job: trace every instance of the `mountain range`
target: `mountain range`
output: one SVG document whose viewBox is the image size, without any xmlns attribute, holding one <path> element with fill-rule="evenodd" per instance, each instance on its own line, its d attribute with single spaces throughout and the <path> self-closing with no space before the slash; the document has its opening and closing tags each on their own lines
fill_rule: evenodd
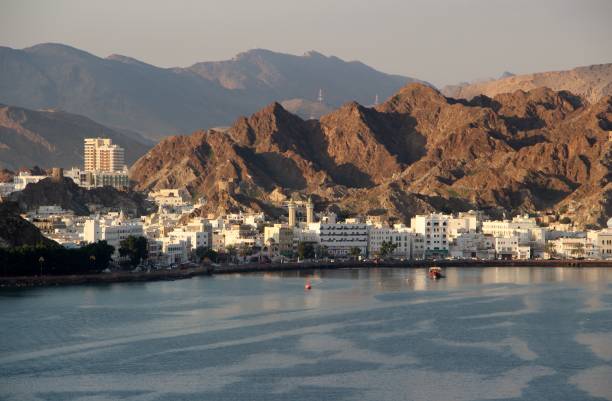
<svg viewBox="0 0 612 401">
<path fill-rule="evenodd" d="M 128 134 L 111 129 L 95 122 L 89 118 L 61 111 L 48 110 L 40 111 L 31 110 L 19 107 L 0 105 L 0 168 L 6 168 L 14 171 L 23 167 L 40 166 L 41 168 L 83 166 L 83 138 L 88 137 L 105 137 L 110 138 L 125 149 L 125 155 L 126 163 L 130 164 L 145 153 L 154 143 L 133 133 Z"/>
<path fill-rule="evenodd" d="M 493 215 L 550 209 L 562 213 L 570 213 L 581 224 L 603 224 L 612 211 L 612 150 L 607 131 L 612 129 L 612 98 L 608 96 L 593 104 L 569 92 L 541 88 L 488 97 L 478 96 L 471 100 L 448 98 L 428 85 L 413 83 L 403 88 L 381 105 L 371 108 L 350 102 L 317 120 L 305 120 L 287 111 L 278 103 L 273 103 L 250 116 L 240 118 L 227 130 L 198 131 L 189 136 L 175 136 L 164 139 L 133 165 L 131 175 L 139 190 L 185 187 L 194 195 L 204 195 L 209 201 L 201 213 L 246 209 L 281 213 L 283 202 L 292 197 L 303 198 L 312 194 L 320 207 L 335 204 L 346 212 L 385 215 L 406 221 L 415 213 L 437 210 L 454 211 L 476 208 L 487 210 Z M 228 183 L 236 186 L 236 191 L 226 190 Z"/>
<path fill-rule="evenodd" d="M 228 125 L 240 115 L 252 113 L 269 102 L 296 99 L 316 101 L 319 89 L 323 90 L 325 107 L 336 107 L 351 99 L 367 104 L 373 103 L 376 95 L 383 99 L 389 96 L 408 82 L 417 81 L 412 78 L 382 73 L 359 62 L 347 62 L 333 56 L 328 57 L 316 52 L 309 52 L 302 56 L 283 54 L 261 49 L 257 49 L 239 54 L 231 60 L 199 63 L 183 68 L 161 68 L 121 55 L 114 55 L 104 58 L 65 45 L 48 43 L 22 49 L 0 47 L 0 103 L 34 109 L 59 109 L 86 116 L 113 129 L 134 131 L 155 140 L 170 134 L 187 133 L 197 129 Z"/>
<path fill-rule="evenodd" d="M 541 87 L 547 87 L 554 90 L 566 90 L 580 96 L 593 104 L 603 97 L 612 95 L 612 64 L 601 64 L 575 68 L 570 70 L 544 72 L 521 75 L 514 75 L 505 71 L 500 78 L 443 87 L 441 92 L 450 97 L 470 99 L 479 95 L 493 96 L 503 93 L 513 92 L 520 89 L 526 91 Z"/>
</svg>

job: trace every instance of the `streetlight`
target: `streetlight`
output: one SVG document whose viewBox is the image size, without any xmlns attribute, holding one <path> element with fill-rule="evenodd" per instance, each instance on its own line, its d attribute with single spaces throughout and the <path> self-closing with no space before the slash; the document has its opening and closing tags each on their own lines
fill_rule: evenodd
<svg viewBox="0 0 612 401">
<path fill-rule="evenodd" d="M 42 276 L 43 272 L 43 265 L 45 260 L 43 256 L 40 256 L 38 260 L 40 265 L 40 276 Z"/>
</svg>

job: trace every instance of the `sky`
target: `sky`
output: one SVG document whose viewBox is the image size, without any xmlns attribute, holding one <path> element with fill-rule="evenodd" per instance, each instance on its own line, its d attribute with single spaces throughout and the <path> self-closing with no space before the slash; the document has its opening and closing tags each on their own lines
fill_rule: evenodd
<svg viewBox="0 0 612 401">
<path fill-rule="evenodd" d="M 0 0 L 0 45 L 15 48 L 22 48 L 45 42 L 64 43 L 103 57 L 113 54 L 123 54 L 160 67 L 188 66 L 196 62 L 228 59 L 241 52 L 254 48 L 263 48 L 297 55 L 313 50 L 347 60 L 359 60 L 381 71 L 423 79 L 439 86 L 501 75 L 505 71 L 524 73 L 567 69 L 583 65 L 612 62 L 612 0 L 277 0 L 128 0 L 85 1 L 81 0 Z"/>
</svg>

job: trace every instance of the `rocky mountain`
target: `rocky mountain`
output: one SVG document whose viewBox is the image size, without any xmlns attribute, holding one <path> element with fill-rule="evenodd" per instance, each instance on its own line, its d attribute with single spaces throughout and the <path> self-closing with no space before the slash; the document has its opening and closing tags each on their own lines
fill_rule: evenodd
<svg viewBox="0 0 612 401">
<path fill-rule="evenodd" d="M 336 204 L 349 213 L 383 214 L 406 221 L 416 213 L 437 210 L 448 212 L 476 208 L 488 210 L 495 217 L 506 211 L 513 213 L 550 209 L 571 213 L 580 224 L 603 224 L 612 213 L 612 150 L 607 131 L 612 129 L 612 98 L 608 96 L 592 104 L 585 99 L 565 91 L 558 92 L 544 88 L 498 95 L 494 97 L 478 96 L 470 101 L 445 97 L 430 86 L 410 83 L 378 107 L 369 108 L 352 101 L 317 120 L 303 120 L 274 103 L 248 117 L 241 117 L 226 131 L 198 131 L 191 135 L 166 138 L 133 165 L 131 176 L 140 190 L 185 187 L 194 195 L 204 195 L 209 201 L 202 212 L 245 209 L 279 212 L 288 197 L 304 197 L 313 193 L 319 207 Z"/>
<path fill-rule="evenodd" d="M 528 91 L 540 87 L 546 87 L 558 91 L 565 90 L 580 96 L 593 104 L 604 97 L 612 95 L 612 63 L 574 68 L 570 70 L 545 72 L 522 75 L 515 75 L 505 72 L 499 79 L 448 86 L 441 90 L 446 96 L 470 99 L 479 95 L 485 95 L 491 97 L 503 93 L 511 93 L 517 90 Z"/>
<path fill-rule="evenodd" d="M 37 165 L 46 168 L 57 166 L 66 167 L 83 166 L 83 138 L 100 136 L 110 138 L 125 149 L 126 162 L 130 164 L 145 153 L 154 144 L 148 140 L 146 145 L 143 139 L 137 140 L 99 124 L 85 117 L 64 112 L 51 110 L 37 111 L 16 107 L 0 105 L 0 168 L 17 169 L 21 167 Z"/>
<path fill-rule="evenodd" d="M 67 210 L 72 210 L 78 215 L 87 215 L 106 209 L 116 211 L 122 210 L 127 213 L 138 216 L 145 214 L 153 210 L 153 206 L 146 201 L 144 195 L 133 192 L 123 192 L 111 187 L 95 188 L 88 190 L 76 185 L 70 178 L 64 178 L 56 182 L 50 177 L 33 184 L 28 184 L 23 191 L 14 192 L 8 196 L 8 201 L 16 203 L 22 211 L 30 211 L 44 205 L 58 205 Z"/>
<path fill-rule="evenodd" d="M 368 104 L 373 102 L 376 94 L 384 98 L 391 95 L 408 82 L 419 80 L 400 76 L 381 73 L 358 61 L 347 62 L 333 56 L 327 57 L 315 51 L 310 51 L 301 56 L 278 53 L 263 49 L 256 49 L 240 54 L 228 61 L 197 63 L 187 69 L 206 79 L 218 83 L 228 90 L 241 90 L 251 93 L 257 93 L 268 102 L 287 99 L 316 99 L 319 89 L 323 89 L 323 96 L 327 105 L 338 106 L 347 101 L 352 100 Z"/>
<path fill-rule="evenodd" d="M 12 202 L 0 202 L 0 248 L 15 247 L 15 246 L 30 245 L 34 246 L 40 244 L 48 246 L 59 246 L 56 242 L 49 239 L 42 235 L 39 229 L 31 223 L 21 217 L 19 208 L 17 204 Z"/>
<path fill-rule="evenodd" d="M 116 129 L 134 131 L 155 139 L 174 133 L 191 132 L 196 129 L 227 125 L 239 115 L 251 113 L 273 100 L 304 99 L 315 100 L 320 88 L 324 91 L 326 102 L 335 107 L 348 100 L 371 103 L 376 95 L 385 98 L 413 79 L 379 72 L 359 62 L 346 62 L 335 57 L 327 57 L 313 51 L 301 57 L 258 49 L 242 53 L 231 60 L 199 63 L 187 68 L 159 68 L 125 56 L 115 55 L 101 58 L 80 50 L 60 44 L 41 44 L 20 50 L 0 46 L 0 102 L 35 109 L 55 108 L 86 116 Z"/>
</svg>

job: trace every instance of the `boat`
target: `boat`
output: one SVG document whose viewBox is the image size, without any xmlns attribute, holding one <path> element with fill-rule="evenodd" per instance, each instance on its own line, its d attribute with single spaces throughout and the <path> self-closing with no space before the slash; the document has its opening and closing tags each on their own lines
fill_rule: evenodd
<svg viewBox="0 0 612 401">
<path fill-rule="evenodd" d="M 435 279 L 444 278 L 445 276 L 441 268 L 437 266 L 434 266 L 429 269 L 428 275 L 431 279 Z"/>
<path fill-rule="evenodd" d="M 311 285 L 310 280 L 308 280 L 305 285 L 305 290 L 311 290 L 312 286 Z"/>
</svg>

